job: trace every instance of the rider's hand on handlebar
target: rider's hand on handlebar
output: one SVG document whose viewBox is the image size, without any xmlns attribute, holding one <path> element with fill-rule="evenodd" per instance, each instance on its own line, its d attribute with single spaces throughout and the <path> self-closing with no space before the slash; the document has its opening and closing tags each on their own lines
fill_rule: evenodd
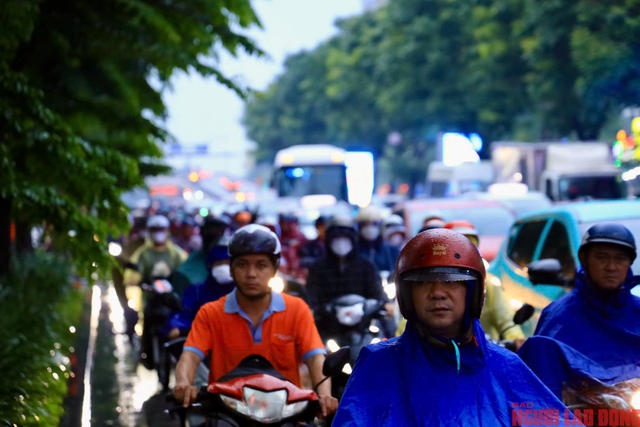
<svg viewBox="0 0 640 427">
<path fill-rule="evenodd" d="M 325 418 L 330 415 L 334 414 L 337 410 L 338 406 L 338 401 L 336 398 L 329 395 L 319 395 L 322 414 L 319 418 Z"/>
<path fill-rule="evenodd" d="M 395 312 L 395 307 L 393 303 L 387 303 L 384 305 L 384 309 L 386 310 L 388 316 L 393 317 Z"/>
<path fill-rule="evenodd" d="M 184 385 L 178 385 L 174 388 L 173 393 L 174 397 L 177 402 L 183 402 L 183 406 L 186 408 L 197 400 L 198 391 L 197 387 L 188 384 Z"/>
<path fill-rule="evenodd" d="M 172 340 L 177 338 L 180 337 L 180 329 L 178 328 L 172 328 L 169 333 L 168 336 L 169 339 Z"/>
</svg>

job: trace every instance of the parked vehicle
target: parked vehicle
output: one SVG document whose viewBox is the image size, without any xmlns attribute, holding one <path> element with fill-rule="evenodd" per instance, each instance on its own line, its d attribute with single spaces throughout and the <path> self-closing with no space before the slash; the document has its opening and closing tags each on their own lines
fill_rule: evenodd
<svg viewBox="0 0 640 427">
<path fill-rule="evenodd" d="M 456 220 L 465 220 L 473 223 L 479 233 L 480 251 L 484 259 L 491 261 L 495 256 L 508 232 L 509 228 L 516 218 L 516 214 L 510 209 L 498 201 L 478 200 L 443 199 L 415 199 L 396 206 L 396 213 L 404 218 L 410 236 L 416 235 L 421 228 L 424 219 L 430 216 L 441 216 L 446 222 Z"/>
<path fill-rule="evenodd" d="M 604 222 L 618 222 L 630 229 L 634 235 L 640 236 L 640 202 L 629 200 L 613 200 L 609 201 L 587 201 L 562 204 L 530 213 L 521 217 L 512 225 L 507 238 L 489 268 L 487 280 L 503 286 L 507 297 L 515 308 L 522 305 L 525 300 L 537 309 L 527 332 L 531 334 L 539 316 L 539 312 L 550 303 L 567 292 L 567 287 L 551 284 L 534 286 L 529 279 L 527 267 L 531 262 L 548 258 L 555 258 L 560 262 L 563 276 L 572 280 L 579 262 L 578 251 L 583 233 L 594 224 Z M 640 272 L 640 259 L 636 259 L 632 267 L 636 272 Z"/>
</svg>

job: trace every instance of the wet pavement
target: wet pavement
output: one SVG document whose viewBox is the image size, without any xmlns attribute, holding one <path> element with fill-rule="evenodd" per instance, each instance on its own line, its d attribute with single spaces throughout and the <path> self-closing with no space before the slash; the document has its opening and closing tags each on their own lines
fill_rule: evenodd
<svg viewBox="0 0 640 427">
<path fill-rule="evenodd" d="M 180 423 L 163 412 L 174 405 L 165 401 L 165 395 L 161 391 L 155 371 L 148 370 L 138 362 L 136 345 L 132 346 L 126 334 L 123 311 L 119 304 L 115 291 L 112 287 L 103 286 L 95 349 L 94 363 L 91 380 L 91 402 L 90 409 L 92 426 L 149 427 L 177 427 Z"/>
</svg>

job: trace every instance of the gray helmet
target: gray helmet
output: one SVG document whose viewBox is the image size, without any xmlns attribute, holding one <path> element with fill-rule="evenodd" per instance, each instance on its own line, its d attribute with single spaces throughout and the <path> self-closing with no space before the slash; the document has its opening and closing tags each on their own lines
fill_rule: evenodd
<svg viewBox="0 0 640 427">
<path fill-rule="evenodd" d="M 281 244 L 276 234 L 264 226 L 256 224 L 250 224 L 239 229 L 234 233 L 229 242 L 228 251 L 231 263 L 238 257 L 245 255 L 258 254 L 263 254 L 269 256 L 272 260 L 275 267 L 278 268 L 281 254 Z"/>
</svg>

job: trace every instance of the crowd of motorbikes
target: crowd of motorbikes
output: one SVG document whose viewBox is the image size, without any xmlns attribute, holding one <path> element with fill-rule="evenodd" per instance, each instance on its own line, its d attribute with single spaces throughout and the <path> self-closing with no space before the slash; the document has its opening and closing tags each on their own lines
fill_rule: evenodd
<svg viewBox="0 0 640 427">
<path fill-rule="evenodd" d="M 208 362 L 202 363 L 196 376 L 200 389 L 197 402 L 184 409 L 176 401 L 176 407 L 167 411 L 171 416 L 178 416 L 182 425 L 232 426 L 291 425 L 313 423 L 319 407 L 318 396 L 314 390 L 300 389 L 289 382 L 265 359 L 259 356 L 249 356 L 235 369 L 214 383 L 208 384 Z M 323 371 L 324 375 L 332 380 L 332 395 L 338 399 L 342 396 L 359 353 L 365 346 L 390 338 L 383 333 L 382 323 L 387 315 L 385 302 L 352 294 L 342 296 L 317 308 L 314 313 L 328 354 Z M 153 367 L 157 372 L 159 382 L 165 392 L 169 390 L 171 374 L 180 356 L 186 337 L 168 339 L 165 325 L 170 315 L 180 309 L 180 298 L 175 294 L 170 274 L 154 277 L 150 282 L 139 285 L 145 294 L 144 318 L 151 341 Z M 579 382 L 564 384 L 562 401 L 571 410 L 640 409 L 640 376 L 617 384 L 606 384 L 598 378 L 582 378 Z M 555 260 L 540 260 L 529 265 L 527 271 L 532 284 L 554 284 L 571 288 L 573 282 L 562 277 L 560 264 Z M 274 291 L 283 292 L 306 299 L 305 286 L 294 278 L 279 273 L 270 284 Z M 531 305 L 525 304 L 515 313 L 512 326 L 521 325 L 531 319 L 535 311 Z M 390 301 L 396 303 L 395 285 L 388 271 L 380 273 L 383 288 Z M 487 339 L 500 346 L 515 352 L 515 342 L 501 339 L 505 329 L 498 340 Z M 117 255 L 115 246 L 112 255 Z"/>
</svg>

